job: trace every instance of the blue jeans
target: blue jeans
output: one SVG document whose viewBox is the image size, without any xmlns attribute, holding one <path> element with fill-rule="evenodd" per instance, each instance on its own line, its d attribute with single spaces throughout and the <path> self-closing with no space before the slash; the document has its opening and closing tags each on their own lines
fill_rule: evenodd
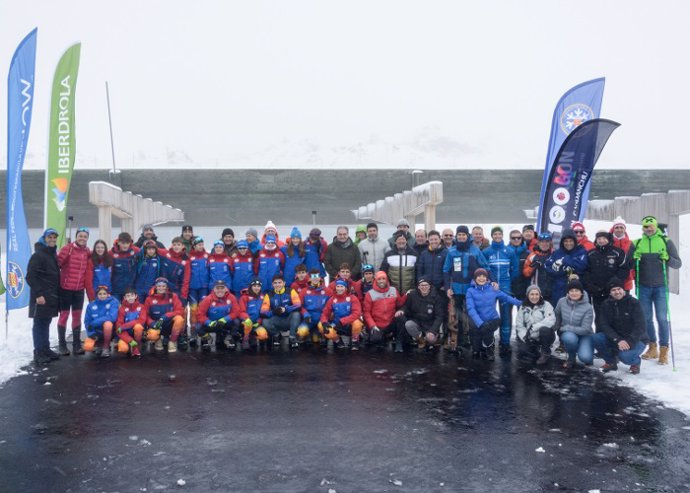
<svg viewBox="0 0 690 493">
<path fill-rule="evenodd" d="M 34 350 L 39 351 L 48 350 L 50 345 L 49 340 L 49 330 L 52 318 L 34 318 L 33 320 L 32 333 Z"/>
<path fill-rule="evenodd" d="M 621 351 L 617 349 L 617 344 L 611 340 L 603 333 L 596 333 L 592 338 L 593 345 L 602 356 L 607 363 L 612 364 L 616 363 L 616 353 L 620 361 L 627 365 L 641 365 L 641 360 L 640 356 L 646 347 L 646 344 L 640 341 L 630 349 L 625 351 Z"/>
<path fill-rule="evenodd" d="M 500 345 L 509 345 L 511 337 L 512 315 L 512 311 L 513 305 L 509 303 L 505 302 L 499 303 L 500 307 L 500 317 L 501 321 L 500 334 Z"/>
<path fill-rule="evenodd" d="M 575 360 L 576 354 L 582 363 L 589 365 L 593 363 L 593 354 L 592 337 L 591 335 L 581 336 L 569 331 L 565 331 L 560 334 L 560 339 L 564 346 L 568 355 L 568 360 Z"/>
<path fill-rule="evenodd" d="M 655 329 L 653 320 L 655 311 L 658 327 L 658 339 L 659 345 L 669 347 L 669 332 L 668 315 L 666 295 L 666 286 L 656 287 L 639 286 L 639 300 L 645 315 L 645 319 L 648 337 L 651 342 L 657 342 L 657 335 Z"/>
<path fill-rule="evenodd" d="M 295 310 L 286 317 L 276 316 L 275 315 L 269 318 L 264 318 L 263 322 L 263 326 L 271 336 L 279 336 L 281 331 L 289 330 L 290 338 L 296 338 L 296 330 L 300 323 L 301 319 L 299 311 Z"/>
</svg>

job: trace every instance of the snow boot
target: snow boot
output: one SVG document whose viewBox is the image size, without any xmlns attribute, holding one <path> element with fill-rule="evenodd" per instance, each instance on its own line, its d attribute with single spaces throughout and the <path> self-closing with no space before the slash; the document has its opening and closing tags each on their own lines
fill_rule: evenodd
<svg viewBox="0 0 690 493">
<path fill-rule="evenodd" d="M 659 351 L 658 360 L 658 364 L 661 365 L 667 365 L 668 363 L 668 357 L 669 347 L 667 346 L 660 346 Z"/>
<path fill-rule="evenodd" d="M 512 353 L 512 349 L 510 345 L 508 344 L 500 344 L 499 347 L 499 353 L 502 358 L 510 358 L 510 357 Z"/>
<path fill-rule="evenodd" d="M 141 357 L 141 353 L 138 346 L 133 346 L 131 349 L 131 356 L 134 358 L 139 358 Z"/>
<path fill-rule="evenodd" d="M 536 365 L 540 366 L 544 365 L 549 361 L 550 357 L 550 353 L 542 353 L 536 361 Z"/>
<path fill-rule="evenodd" d="M 629 373 L 636 375 L 640 373 L 640 365 L 631 365 L 629 371 Z"/>
<path fill-rule="evenodd" d="M 299 343 L 298 343 L 296 338 L 290 337 L 289 342 L 290 348 L 293 349 L 299 349 Z"/>
<path fill-rule="evenodd" d="M 60 354 L 64 356 L 68 356 L 71 354 L 67 346 L 66 339 L 66 326 L 58 326 L 58 333 L 59 345 L 58 349 Z"/>
<path fill-rule="evenodd" d="M 36 365 L 41 366 L 48 364 L 50 361 L 50 357 L 47 356 L 44 351 L 42 351 L 34 350 L 33 355 L 34 353 L 34 361 Z"/>
<path fill-rule="evenodd" d="M 104 347 L 101 352 L 99 356 L 101 358 L 109 358 L 111 355 L 111 351 L 109 347 Z"/>
<path fill-rule="evenodd" d="M 157 351 L 163 351 L 164 349 L 163 340 L 161 336 L 160 338 L 155 341 L 154 350 Z"/>
<path fill-rule="evenodd" d="M 612 372 L 613 371 L 617 371 L 618 369 L 617 363 L 613 362 L 615 363 L 606 363 L 601 367 L 601 371 L 604 373 Z"/>
<path fill-rule="evenodd" d="M 82 347 L 80 338 L 81 330 L 81 326 L 72 329 L 73 333 L 73 340 L 72 344 L 73 346 L 72 353 L 76 355 L 82 355 L 86 353 Z"/>
<path fill-rule="evenodd" d="M 170 340 L 168 343 L 168 351 L 169 353 L 173 353 L 177 352 L 177 342 L 175 341 Z"/>
<path fill-rule="evenodd" d="M 643 354 L 641 356 L 642 359 L 655 359 L 659 357 L 658 347 L 656 342 L 650 342 L 647 351 Z"/>
<path fill-rule="evenodd" d="M 403 346 L 402 340 L 398 339 L 397 339 L 395 343 L 395 348 L 394 352 L 398 353 L 402 353 L 404 351 Z"/>
<path fill-rule="evenodd" d="M 494 361 L 495 359 L 495 344 L 491 344 L 490 346 L 486 346 L 484 347 L 485 359 L 488 361 Z"/>
</svg>

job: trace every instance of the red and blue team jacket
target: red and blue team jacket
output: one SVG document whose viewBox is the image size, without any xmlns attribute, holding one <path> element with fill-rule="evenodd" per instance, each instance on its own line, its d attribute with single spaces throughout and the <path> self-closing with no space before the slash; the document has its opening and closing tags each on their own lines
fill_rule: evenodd
<svg viewBox="0 0 690 493">
<path fill-rule="evenodd" d="M 213 293 L 206 297 L 199 305 L 197 316 L 199 323 L 204 324 L 208 322 L 221 320 L 222 318 L 227 324 L 236 319 L 240 316 L 240 308 L 235 296 L 228 291 L 223 297 L 218 297 Z"/>
<path fill-rule="evenodd" d="M 357 296 L 352 294 L 347 293 L 342 295 L 335 295 L 330 298 L 326 304 L 322 313 L 320 322 L 325 323 L 330 322 L 337 323 L 344 325 L 349 325 L 360 318 L 362 312 L 360 302 Z"/>
<path fill-rule="evenodd" d="M 273 309 L 281 306 L 285 308 L 285 312 L 281 315 L 276 315 L 284 318 L 289 316 L 293 311 L 301 309 L 301 301 L 297 292 L 293 290 L 287 290 L 284 288 L 278 292 L 271 290 L 265 294 L 261 308 L 261 315 L 265 318 L 270 318 L 274 316 Z"/>
<path fill-rule="evenodd" d="M 188 254 L 190 258 L 190 267 L 191 271 L 189 288 L 195 290 L 203 290 L 209 288 L 209 283 L 208 264 L 209 254 L 204 251 L 192 251 Z"/>
<path fill-rule="evenodd" d="M 244 290 L 248 289 L 250 283 L 254 276 L 254 257 L 248 249 L 244 255 L 236 254 L 232 256 L 232 291 L 236 296 L 240 296 Z"/>
<path fill-rule="evenodd" d="M 131 304 L 125 301 L 123 301 L 118 310 L 118 315 L 116 323 L 116 327 L 123 330 L 132 329 L 137 324 L 146 325 L 146 311 L 144 305 L 137 301 Z"/>
<path fill-rule="evenodd" d="M 224 253 L 220 254 L 213 253 L 209 255 L 208 261 L 209 285 L 212 288 L 215 282 L 219 280 L 224 281 L 229 290 L 232 286 L 232 269 L 233 261 L 229 256 Z"/>
<path fill-rule="evenodd" d="M 88 298 L 91 302 L 96 299 L 96 291 L 99 286 L 107 286 L 109 291 L 112 292 L 112 285 L 111 281 L 112 273 L 112 267 L 105 266 L 101 258 L 97 264 L 95 264 L 90 256 L 87 263 L 85 286 Z"/>
<path fill-rule="evenodd" d="M 330 296 L 325 288 L 322 284 L 317 287 L 314 287 L 310 285 L 304 288 L 300 292 L 300 296 L 302 307 L 301 312 L 303 317 L 310 316 L 314 322 L 318 322 L 320 319 L 324 308 Z"/>
<path fill-rule="evenodd" d="M 274 275 L 281 273 L 285 262 L 284 256 L 280 250 L 276 249 L 272 251 L 264 250 L 262 249 L 257 255 L 254 264 L 254 272 L 261 281 L 264 293 L 272 290 L 272 280 Z"/>
<path fill-rule="evenodd" d="M 157 320 L 162 319 L 166 322 L 176 316 L 184 317 L 184 308 L 178 296 L 169 290 L 165 294 L 160 294 L 153 292 L 145 300 L 146 320 L 148 327 L 152 326 Z"/>
<path fill-rule="evenodd" d="M 112 293 L 116 295 L 121 296 L 127 288 L 134 287 L 136 272 L 135 257 L 139 250 L 137 247 L 131 246 L 127 251 L 122 251 L 117 241 L 115 241 L 114 245 L 110 252 L 113 259 L 113 264 L 111 272 Z"/>
<path fill-rule="evenodd" d="M 100 333 L 105 322 L 110 322 L 114 324 L 117 321 L 119 304 L 114 297 L 110 296 L 104 300 L 96 300 L 89 303 L 86 309 L 84 324 L 88 336 L 91 337 Z"/>
<path fill-rule="evenodd" d="M 250 294 L 248 290 L 244 289 L 242 292 L 240 300 L 240 317 L 242 321 L 249 319 L 254 323 L 261 323 L 261 307 L 263 303 L 263 297 L 261 294 L 255 295 Z"/>
</svg>

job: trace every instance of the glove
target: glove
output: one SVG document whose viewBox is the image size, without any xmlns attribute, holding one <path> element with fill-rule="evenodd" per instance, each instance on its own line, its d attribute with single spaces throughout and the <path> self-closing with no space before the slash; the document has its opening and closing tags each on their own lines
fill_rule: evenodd
<svg viewBox="0 0 690 493">
<path fill-rule="evenodd" d="M 485 330 L 489 329 L 490 325 L 489 322 L 485 322 L 478 328 L 482 331 L 486 331 Z"/>
<path fill-rule="evenodd" d="M 243 321 L 243 325 L 248 328 L 251 328 L 253 325 L 252 319 L 248 318 Z"/>
<path fill-rule="evenodd" d="M 281 306 L 276 306 L 278 307 L 274 307 L 272 311 L 274 315 L 280 315 L 284 313 L 285 311 L 285 307 Z"/>
<path fill-rule="evenodd" d="M 218 321 L 209 321 L 208 323 L 208 327 L 210 328 L 214 328 L 218 325 Z"/>
<path fill-rule="evenodd" d="M 563 259 L 557 259 L 552 265 L 552 267 L 553 271 L 558 272 L 559 272 L 561 268 L 563 263 Z"/>
<path fill-rule="evenodd" d="M 217 326 L 221 328 L 225 326 L 227 324 L 227 320 L 225 318 L 221 318 L 216 321 Z"/>
<path fill-rule="evenodd" d="M 153 328 L 160 331 L 163 327 L 164 322 L 162 318 L 161 318 L 154 323 L 152 328 Z"/>
<path fill-rule="evenodd" d="M 667 251 L 665 250 L 664 250 L 658 254 L 661 261 L 667 262 L 670 258 L 670 257 Z"/>
<path fill-rule="evenodd" d="M 308 315 L 306 315 L 303 319 L 305 324 L 311 324 L 312 322 L 312 317 Z"/>
<path fill-rule="evenodd" d="M 167 323 L 165 322 L 169 321 L 169 317 L 166 315 L 164 315 L 159 319 L 163 322 L 161 323 Z"/>
<path fill-rule="evenodd" d="M 536 254 L 532 261 L 532 263 L 534 266 L 543 267 L 545 262 L 543 257 Z"/>
<path fill-rule="evenodd" d="M 378 326 L 373 326 L 371 329 L 372 332 L 380 332 L 380 330 Z"/>
</svg>

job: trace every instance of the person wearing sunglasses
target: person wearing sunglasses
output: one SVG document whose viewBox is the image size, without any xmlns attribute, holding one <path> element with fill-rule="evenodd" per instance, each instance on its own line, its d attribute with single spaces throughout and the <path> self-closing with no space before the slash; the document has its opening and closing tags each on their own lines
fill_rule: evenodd
<svg viewBox="0 0 690 493">
<path fill-rule="evenodd" d="M 85 227 L 78 227 L 75 237 L 75 241 L 64 246 L 58 254 L 58 264 L 60 268 L 60 314 L 58 320 L 58 326 L 59 346 L 61 354 L 65 355 L 69 354 L 66 344 L 66 331 L 68 319 L 71 312 L 73 337 L 72 352 L 76 354 L 85 354 L 81 344 L 81 327 L 82 311 L 85 298 L 86 276 L 91 252 L 87 245 L 89 237 L 89 230 Z"/>
<path fill-rule="evenodd" d="M 595 247 L 594 243 L 588 239 L 584 225 L 580 222 L 574 222 L 571 227 L 576 237 L 577 244 L 581 246 L 588 252 L 594 249 Z"/>
<path fill-rule="evenodd" d="M 545 300 L 552 300 L 551 287 L 551 278 L 546 271 L 545 263 L 549 257 L 553 252 L 552 236 L 550 232 L 541 232 L 537 238 L 537 244 L 529 254 L 526 259 L 522 271 L 523 275 L 531 285 L 535 285 L 540 289 L 540 293 Z"/>
<path fill-rule="evenodd" d="M 573 274 L 581 277 L 586 269 L 588 261 L 587 256 L 587 252 L 583 246 L 578 245 L 576 236 L 573 230 L 568 228 L 563 230 L 560 241 L 560 246 L 548 258 L 545 263 L 546 271 L 551 278 L 551 298 L 549 300 L 553 306 L 556 306 L 559 300 L 567 295 L 567 286 L 569 281 Z"/>
<path fill-rule="evenodd" d="M 517 296 L 521 296 L 526 290 L 529 285 L 528 280 L 523 274 L 523 268 L 527 257 L 531 252 L 529 246 L 529 242 L 527 242 L 520 231 L 520 230 L 515 229 L 510 231 L 509 236 L 509 241 L 507 246 L 508 250 L 512 251 L 518 260 L 518 273 L 511 282 L 511 291 Z"/>
<path fill-rule="evenodd" d="M 642 306 L 645 317 L 647 333 L 649 340 L 648 350 L 642 355 L 642 359 L 658 359 L 659 364 L 668 364 L 669 338 L 670 331 L 668 317 L 668 268 L 678 269 L 683 266 L 674 243 L 661 232 L 656 218 L 652 216 L 647 216 L 642 219 L 643 236 L 634 242 L 635 251 L 633 257 L 635 265 L 637 284 L 637 296 Z M 654 325 L 654 314 L 658 325 L 658 335 Z"/>
<path fill-rule="evenodd" d="M 619 216 L 614 219 L 611 229 L 609 230 L 612 236 L 613 245 L 619 248 L 625 252 L 627 258 L 632 259 L 634 252 L 634 247 L 632 241 L 627 233 L 627 226 L 625 220 Z M 624 282 L 624 288 L 628 293 L 632 291 L 635 278 L 634 262 L 631 259 L 630 264 L 630 269 L 627 276 L 622 279 Z"/>
</svg>

